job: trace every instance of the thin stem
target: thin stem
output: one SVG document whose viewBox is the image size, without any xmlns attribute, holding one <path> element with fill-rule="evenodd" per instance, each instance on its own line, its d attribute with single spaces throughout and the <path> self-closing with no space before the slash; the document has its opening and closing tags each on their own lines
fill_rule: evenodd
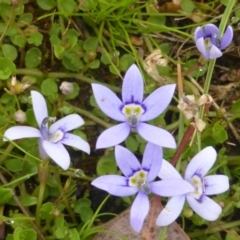
<svg viewBox="0 0 240 240">
<path fill-rule="evenodd" d="M 15 146 L 13 144 L 9 143 L 7 147 L 4 151 L 5 152 L 1 154 L 0 159 L 0 164 L 2 164 L 12 151 L 13 150 Z"/>
</svg>

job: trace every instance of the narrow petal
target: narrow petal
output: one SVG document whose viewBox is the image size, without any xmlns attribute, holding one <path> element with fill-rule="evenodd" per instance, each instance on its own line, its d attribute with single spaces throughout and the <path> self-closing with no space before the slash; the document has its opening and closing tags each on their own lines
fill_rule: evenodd
<svg viewBox="0 0 240 240">
<path fill-rule="evenodd" d="M 156 225 L 161 226 L 165 226 L 169 225 L 177 219 L 181 212 L 182 211 L 185 200 L 185 195 L 178 195 L 180 196 L 175 196 L 170 199 L 167 204 L 160 213 L 156 221 Z"/>
<path fill-rule="evenodd" d="M 130 126 L 126 123 L 121 123 L 106 130 L 98 137 L 96 145 L 96 149 L 105 148 L 106 148 L 118 145 L 119 144 L 125 140 L 129 134 L 131 129 L 130 130 Z"/>
<path fill-rule="evenodd" d="M 143 79 L 141 73 L 138 68 L 134 63 L 127 71 L 124 77 L 122 88 L 122 98 L 124 105 L 125 103 L 136 102 L 141 103 L 143 99 L 143 90 L 144 92 L 143 85 Z"/>
<path fill-rule="evenodd" d="M 66 116 L 63 118 L 52 124 L 49 129 L 49 133 L 51 134 L 55 133 L 58 129 L 60 129 L 64 132 L 67 132 L 77 128 L 84 124 L 84 122 L 82 118 L 77 114 L 71 114 L 67 116 Z"/>
<path fill-rule="evenodd" d="M 92 87 L 95 99 L 99 107 L 106 115 L 115 120 L 120 121 L 125 121 L 125 117 L 121 111 L 121 107 L 123 104 L 120 99 L 116 96 L 116 94 L 106 87 L 102 85 L 98 84 L 92 84 Z"/>
<path fill-rule="evenodd" d="M 64 138 L 64 139 L 60 142 L 66 145 L 71 146 L 75 148 L 79 149 L 89 154 L 90 154 L 90 147 L 88 143 L 80 137 L 76 135 L 68 133 L 65 133 Z"/>
<path fill-rule="evenodd" d="M 70 164 L 70 158 L 69 154 L 65 148 L 61 143 L 51 143 L 45 140 L 43 140 L 43 148 L 50 158 L 63 169 L 66 170 L 69 168 Z"/>
<path fill-rule="evenodd" d="M 145 193 L 139 192 L 136 197 L 132 205 L 130 212 L 130 222 L 132 227 L 136 232 L 140 232 L 142 228 L 143 224 L 144 221 L 149 211 L 150 206 L 148 197 Z"/>
<path fill-rule="evenodd" d="M 206 24 L 204 27 L 204 31 L 205 37 L 208 37 L 214 34 L 218 36 L 219 34 L 219 29 L 213 24 Z"/>
<path fill-rule="evenodd" d="M 174 167 L 174 166 L 167 161 L 163 159 L 162 164 L 162 165 L 159 172 L 158 177 L 162 179 L 182 179 L 181 175 L 179 173 Z"/>
<path fill-rule="evenodd" d="M 195 42 L 200 38 L 204 38 L 204 33 L 202 27 L 197 27 L 195 30 L 194 34 L 194 38 Z"/>
<path fill-rule="evenodd" d="M 218 58 L 222 56 L 222 53 L 220 49 L 214 45 L 212 45 L 212 46 L 209 53 L 209 59 L 214 59 Z"/>
<path fill-rule="evenodd" d="M 138 189 L 133 187 L 127 186 L 127 180 L 125 177 L 116 175 L 106 175 L 97 178 L 94 180 L 93 180 L 91 184 L 96 187 L 106 191 L 110 194 L 121 197 L 133 195 L 133 194 L 137 193 Z"/>
<path fill-rule="evenodd" d="M 155 126 L 150 125 L 145 123 L 139 122 L 139 123 L 136 128 L 136 129 L 141 136 L 147 141 L 160 146 L 170 148 L 176 148 L 176 144 L 175 140 L 171 134 L 165 130 Z"/>
<path fill-rule="evenodd" d="M 187 195 L 186 197 L 189 205 L 195 213 L 196 213 L 204 219 L 210 221 L 214 221 L 218 218 L 222 211 L 221 207 L 215 202 L 211 199 L 206 196 L 204 196 L 201 198 L 201 202 L 197 200 L 193 197 L 189 195 Z"/>
<path fill-rule="evenodd" d="M 43 138 L 39 138 L 38 141 L 39 157 L 40 155 L 41 160 L 47 160 L 49 157 L 47 153 L 46 152 L 43 147 L 43 143 L 44 139 Z"/>
<path fill-rule="evenodd" d="M 115 156 L 117 164 L 123 174 L 127 177 L 132 176 L 136 171 L 141 169 L 141 166 L 138 160 L 134 155 L 134 154 L 127 149 L 119 145 L 115 147 Z"/>
<path fill-rule="evenodd" d="M 206 147 L 193 157 L 191 161 L 189 163 L 186 169 L 184 178 L 187 180 L 191 178 L 192 178 L 192 176 L 196 174 L 200 177 L 202 177 L 206 175 L 206 174 L 211 168 L 215 162 L 216 160 L 217 155 L 215 149 L 212 147 Z"/>
<path fill-rule="evenodd" d="M 35 91 L 31 91 L 31 96 L 33 108 L 35 117 L 38 124 L 39 128 L 41 128 L 41 125 L 44 118 L 48 117 L 48 114 L 46 102 L 44 98 L 39 92 Z"/>
<path fill-rule="evenodd" d="M 223 175 L 210 175 L 212 176 L 208 176 L 204 177 L 205 192 L 203 193 L 206 195 L 210 195 L 219 194 L 224 192 L 228 190 L 229 188 L 229 180 L 227 176 Z"/>
<path fill-rule="evenodd" d="M 13 140 L 25 138 L 38 138 L 42 137 L 42 136 L 39 130 L 35 128 L 26 126 L 15 126 L 6 130 L 6 131 L 3 136 L 7 138 L 3 138 L 3 141 Z"/>
<path fill-rule="evenodd" d="M 168 84 L 170 85 L 166 85 L 159 88 L 153 92 L 144 100 L 143 104 L 145 105 L 146 109 L 146 110 L 142 116 L 141 115 L 140 121 L 148 121 L 157 117 L 158 116 L 167 108 L 171 101 L 175 90 L 176 84 Z"/>
<path fill-rule="evenodd" d="M 165 197 L 170 197 L 178 195 L 180 195 L 192 192 L 195 190 L 193 186 L 188 182 L 184 180 L 180 179 L 165 179 L 167 180 L 163 180 L 150 183 L 149 184 L 152 192 L 158 195 Z"/>
<path fill-rule="evenodd" d="M 233 36 L 233 28 L 230 26 L 228 26 L 223 36 L 221 42 L 222 40 L 220 49 L 224 49 L 225 48 L 232 42 Z"/>
<path fill-rule="evenodd" d="M 199 51 L 200 53 L 201 51 L 201 55 L 202 54 L 204 58 L 208 58 L 208 54 L 209 55 L 207 51 L 206 52 L 206 47 L 204 42 L 204 38 L 199 38 L 196 42 L 196 46 Z"/>
<path fill-rule="evenodd" d="M 161 167 L 162 162 L 162 158 L 163 154 L 162 151 L 162 147 L 159 146 L 151 143 L 147 143 L 144 153 L 143 158 L 142 165 L 143 169 L 147 170 L 148 172 L 148 182 L 150 182 L 154 180 L 157 176 Z"/>
</svg>

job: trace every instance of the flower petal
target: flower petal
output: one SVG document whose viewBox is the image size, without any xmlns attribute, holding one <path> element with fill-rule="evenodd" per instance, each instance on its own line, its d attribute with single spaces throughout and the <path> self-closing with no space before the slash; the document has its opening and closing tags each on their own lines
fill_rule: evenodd
<svg viewBox="0 0 240 240">
<path fill-rule="evenodd" d="M 146 109 L 146 110 L 143 114 L 140 119 L 140 121 L 148 121 L 157 117 L 158 116 L 167 108 L 171 101 L 176 87 L 176 84 L 168 84 L 170 85 L 166 85 L 159 88 L 153 92 L 144 100 L 143 105 L 145 105 Z"/>
<path fill-rule="evenodd" d="M 129 134 L 131 129 L 129 125 L 128 124 L 124 122 L 125 123 L 121 123 L 106 130 L 98 137 L 96 145 L 96 149 L 112 147 L 117 145 L 125 140 Z"/>
<path fill-rule="evenodd" d="M 61 143 L 52 143 L 48 141 L 44 140 L 43 141 L 43 148 L 50 158 L 63 169 L 66 170 L 69 168 L 70 164 L 70 158 L 69 154 L 65 148 Z"/>
<path fill-rule="evenodd" d="M 228 26 L 221 40 L 221 45 L 220 49 L 224 49 L 225 48 L 232 42 L 233 36 L 233 28 L 230 26 Z"/>
<path fill-rule="evenodd" d="M 150 187 L 152 192 L 158 195 L 165 197 L 170 197 L 178 195 L 180 195 L 192 192 L 194 191 L 194 187 L 188 182 L 182 179 L 165 179 L 167 180 L 163 180 L 150 183 L 149 184 Z"/>
<path fill-rule="evenodd" d="M 210 175 L 212 176 L 208 176 L 204 177 L 205 192 L 203 193 L 206 195 L 210 195 L 219 194 L 224 192 L 228 190 L 229 188 L 229 180 L 227 176 L 223 175 Z"/>
<path fill-rule="evenodd" d="M 64 132 L 67 132 L 77 128 L 84 124 L 84 122 L 82 118 L 77 114 L 71 114 L 67 116 L 66 116 L 52 124 L 49 129 L 49 133 L 52 134 L 53 134 L 59 129 L 60 129 Z"/>
<path fill-rule="evenodd" d="M 143 224 L 144 221 L 149 211 L 150 206 L 148 197 L 145 193 L 139 192 L 136 197 L 132 205 L 130 212 L 130 222 L 132 227 L 136 232 L 140 232 L 142 228 Z"/>
<path fill-rule="evenodd" d="M 209 37 L 213 35 L 214 34 L 218 36 L 219 35 L 219 31 L 218 27 L 217 27 L 213 24 L 206 24 L 204 27 L 204 31 L 205 37 Z"/>
<path fill-rule="evenodd" d="M 195 42 L 200 38 L 204 38 L 204 33 L 202 27 L 197 27 L 195 30 L 194 34 L 194 38 Z"/>
<path fill-rule="evenodd" d="M 134 63 L 127 71 L 124 77 L 122 88 L 122 99 L 124 104 L 129 103 L 135 102 L 140 103 L 142 102 L 144 89 L 143 88 L 143 79 L 141 73 L 138 68 Z"/>
<path fill-rule="evenodd" d="M 119 145 L 115 147 L 115 156 L 117 164 L 123 174 L 127 177 L 129 177 L 133 175 L 136 171 L 141 169 L 141 166 L 138 160 L 134 155 L 134 154 L 127 149 Z"/>
<path fill-rule="evenodd" d="M 40 129 L 41 127 L 41 125 L 44 118 L 48 117 L 47 105 L 45 100 L 44 98 L 39 92 L 35 91 L 31 91 L 32 107 L 33 105 L 34 114 L 39 127 Z"/>
<path fill-rule="evenodd" d="M 170 133 L 165 130 L 155 126 L 150 125 L 145 123 L 139 122 L 136 128 L 136 129 L 141 136 L 146 140 L 154 144 L 164 147 L 172 148 L 176 148 L 176 143 L 173 137 Z"/>
<path fill-rule="evenodd" d="M 69 133 L 65 133 L 64 137 L 61 141 L 61 143 L 62 143 L 66 145 L 71 146 L 75 148 L 79 149 L 89 154 L 90 154 L 90 147 L 88 143 L 80 137 L 76 135 Z"/>
<path fill-rule="evenodd" d="M 201 55 L 202 54 L 204 58 L 208 58 L 209 54 L 206 50 L 206 47 L 204 42 L 204 38 L 199 38 L 196 42 L 196 46 L 199 51 L 200 53 L 201 51 Z"/>
<path fill-rule="evenodd" d="M 212 45 L 212 46 L 209 53 L 209 59 L 214 59 L 218 58 L 222 56 L 222 53 L 220 49 L 214 45 Z"/>
<path fill-rule="evenodd" d="M 49 157 L 43 147 L 43 143 L 44 139 L 43 138 L 39 138 L 38 141 L 39 157 L 40 155 L 41 160 L 47 160 Z"/>
<path fill-rule="evenodd" d="M 163 154 L 162 151 L 162 147 L 159 146 L 151 143 L 147 143 L 144 153 L 143 158 L 142 164 L 142 168 L 148 171 L 148 175 L 147 178 L 148 182 L 150 182 L 154 180 L 157 176 L 161 167 L 162 162 L 162 158 Z"/>
<path fill-rule="evenodd" d="M 110 194 L 121 197 L 128 196 L 135 194 L 137 191 L 138 193 L 138 189 L 133 187 L 127 186 L 127 180 L 125 177 L 116 175 L 106 175 L 97 178 L 91 182 L 92 185 L 96 187 L 106 191 Z"/>
<path fill-rule="evenodd" d="M 121 107 L 123 104 L 120 99 L 116 96 L 116 94 L 106 87 L 102 85 L 98 84 L 92 84 L 92 87 L 95 99 L 99 107 L 106 115 L 115 120 L 120 121 L 125 121 L 125 117 L 121 111 Z"/>
<path fill-rule="evenodd" d="M 3 141 L 13 140 L 25 138 L 40 138 L 42 137 L 41 132 L 37 129 L 32 127 L 24 126 L 15 126 L 6 130 L 6 131 L 3 136 L 7 138 L 3 138 Z"/>
<path fill-rule="evenodd" d="M 167 204 L 160 213 L 156 221 L 156 225 L 159 226 L 166 226 L 170 224 L 175 221 L 182 211 L 185 200 L 185 195 L 178 195 L 180 196 L 175 196 L 170 199 Z"/>
<path fill-rule="evenodd" d="M 211 199 L 206 196 L 204 196 L 201 198 L 201 202 L 196 199 L 190 195 L 187 195 L 186 197 L 189 205 L 193 210 L 195 212 L 204 219 L 210 221 L 214 221 L 218 218 L 222 211 L 221 207 L 215 202 Z"/>
<path fill-rule="evenodd" d="M 202 177 L 206 175 L 206 174 L 210 169 L 212 167 L 216 160 L 217 155 L 215 149 L 212 147 L 206 147 L 193 157 L 191 161 L 189 163 L 186 169 L 184 178 L 187 180 L 191 179 L 193 175 L 197 174 L 200 177 Z"/>
<path fill-rule="evenodd" d="M 163 159 L 161 168 L 158 174 L 158 177 L 162 179 L 182 179 L 181 175 L 179 173 L 174 167 L 174 166 L 167 161 Z"/>
</svg>

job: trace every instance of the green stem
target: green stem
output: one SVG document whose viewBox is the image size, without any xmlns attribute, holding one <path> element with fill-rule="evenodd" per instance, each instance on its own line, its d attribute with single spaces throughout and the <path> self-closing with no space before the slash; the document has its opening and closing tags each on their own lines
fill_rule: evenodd
<svg viewBox="0 0 240 240">
<path fill-rule="evenodd" d="M 87 111 L 74 106 L 72 106 L 75 112 L 76 112 L 85 116 L 94 121 L 100 125 L 101 125 L 106 128 L 108 128 L 112 126 L 112 125 L 107 123 L 101 119 L 99 118 Z"/>
<path fill-rule="evenodd" d="M 41 221 L 40 212 L 44 196 L 44 194 L 48 177 L 49 171 L 49 163 L 45 160 L 40 163 L 38 171 L 39 183 L 39 190 L 37 203 L 36 214 L 36 223 L 38 227 L 41 227 Z"/>
<path fill-rule="evenodd" d="M 74 78 L 86 83 L 93 84 L 91 83 L 96 83 L 101 84 L 107 87 L 116 92 L 121 92 L 121 90 L 119 87 L 113 86 L 109 84 L 104 83 L 91 78 L 89 78 L 78 73 L 72 73 L 58 72 L 54 72 L 44 73 L 36 69 L 17 69 L 16 74 L 19 75 L 27 75 L 39 77 L 43 77 L 48 78 L 46 77 L 53 78 Z"/>
<path fill-rule="evenodd" d="M 10 143 L 9 143 L 7 147 L 4 151 L 5 152 L 1 154 L 0 159 L 0 165 L 2 165 L 2 164 L 12 151 L 14 149 L 14 145 Z"/>
<path fill-rule="evenodd" d="M 240 156 L 238 155 L 236 156 L 228 156 L 227 159 L 228 163 L 226 164 L 231 165 L 239 165 L 240 163 Z"/>
</svg>

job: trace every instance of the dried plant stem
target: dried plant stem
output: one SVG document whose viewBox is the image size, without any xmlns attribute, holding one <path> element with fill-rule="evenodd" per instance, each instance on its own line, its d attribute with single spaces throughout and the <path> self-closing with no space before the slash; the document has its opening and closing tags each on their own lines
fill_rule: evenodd
<svg viewBox="0 0 240 240">
<path fill-rule="evenodd" d="M 12 189 L 14 194 L 13 193 L 13 198 L 15 202 L 16 202 L 18 206 L 21 210 L 25 216 L 30 217 L 31 217 L 29 213 L 24 207 L 20 201 L 17 196 L 14 192 L 14 189 Z M 35 223 L 34 221 L 30 220 L 29 219 L 30 223 L 34 229 L 37 233 L 39 237 L 41 240 L 45 240 L 45 238 L 38 227 Z M 0 178 L 3 184 L 8 184 L 7 180 L 5 178 L 1 172 L 0 174 Z"/>
</svg>

